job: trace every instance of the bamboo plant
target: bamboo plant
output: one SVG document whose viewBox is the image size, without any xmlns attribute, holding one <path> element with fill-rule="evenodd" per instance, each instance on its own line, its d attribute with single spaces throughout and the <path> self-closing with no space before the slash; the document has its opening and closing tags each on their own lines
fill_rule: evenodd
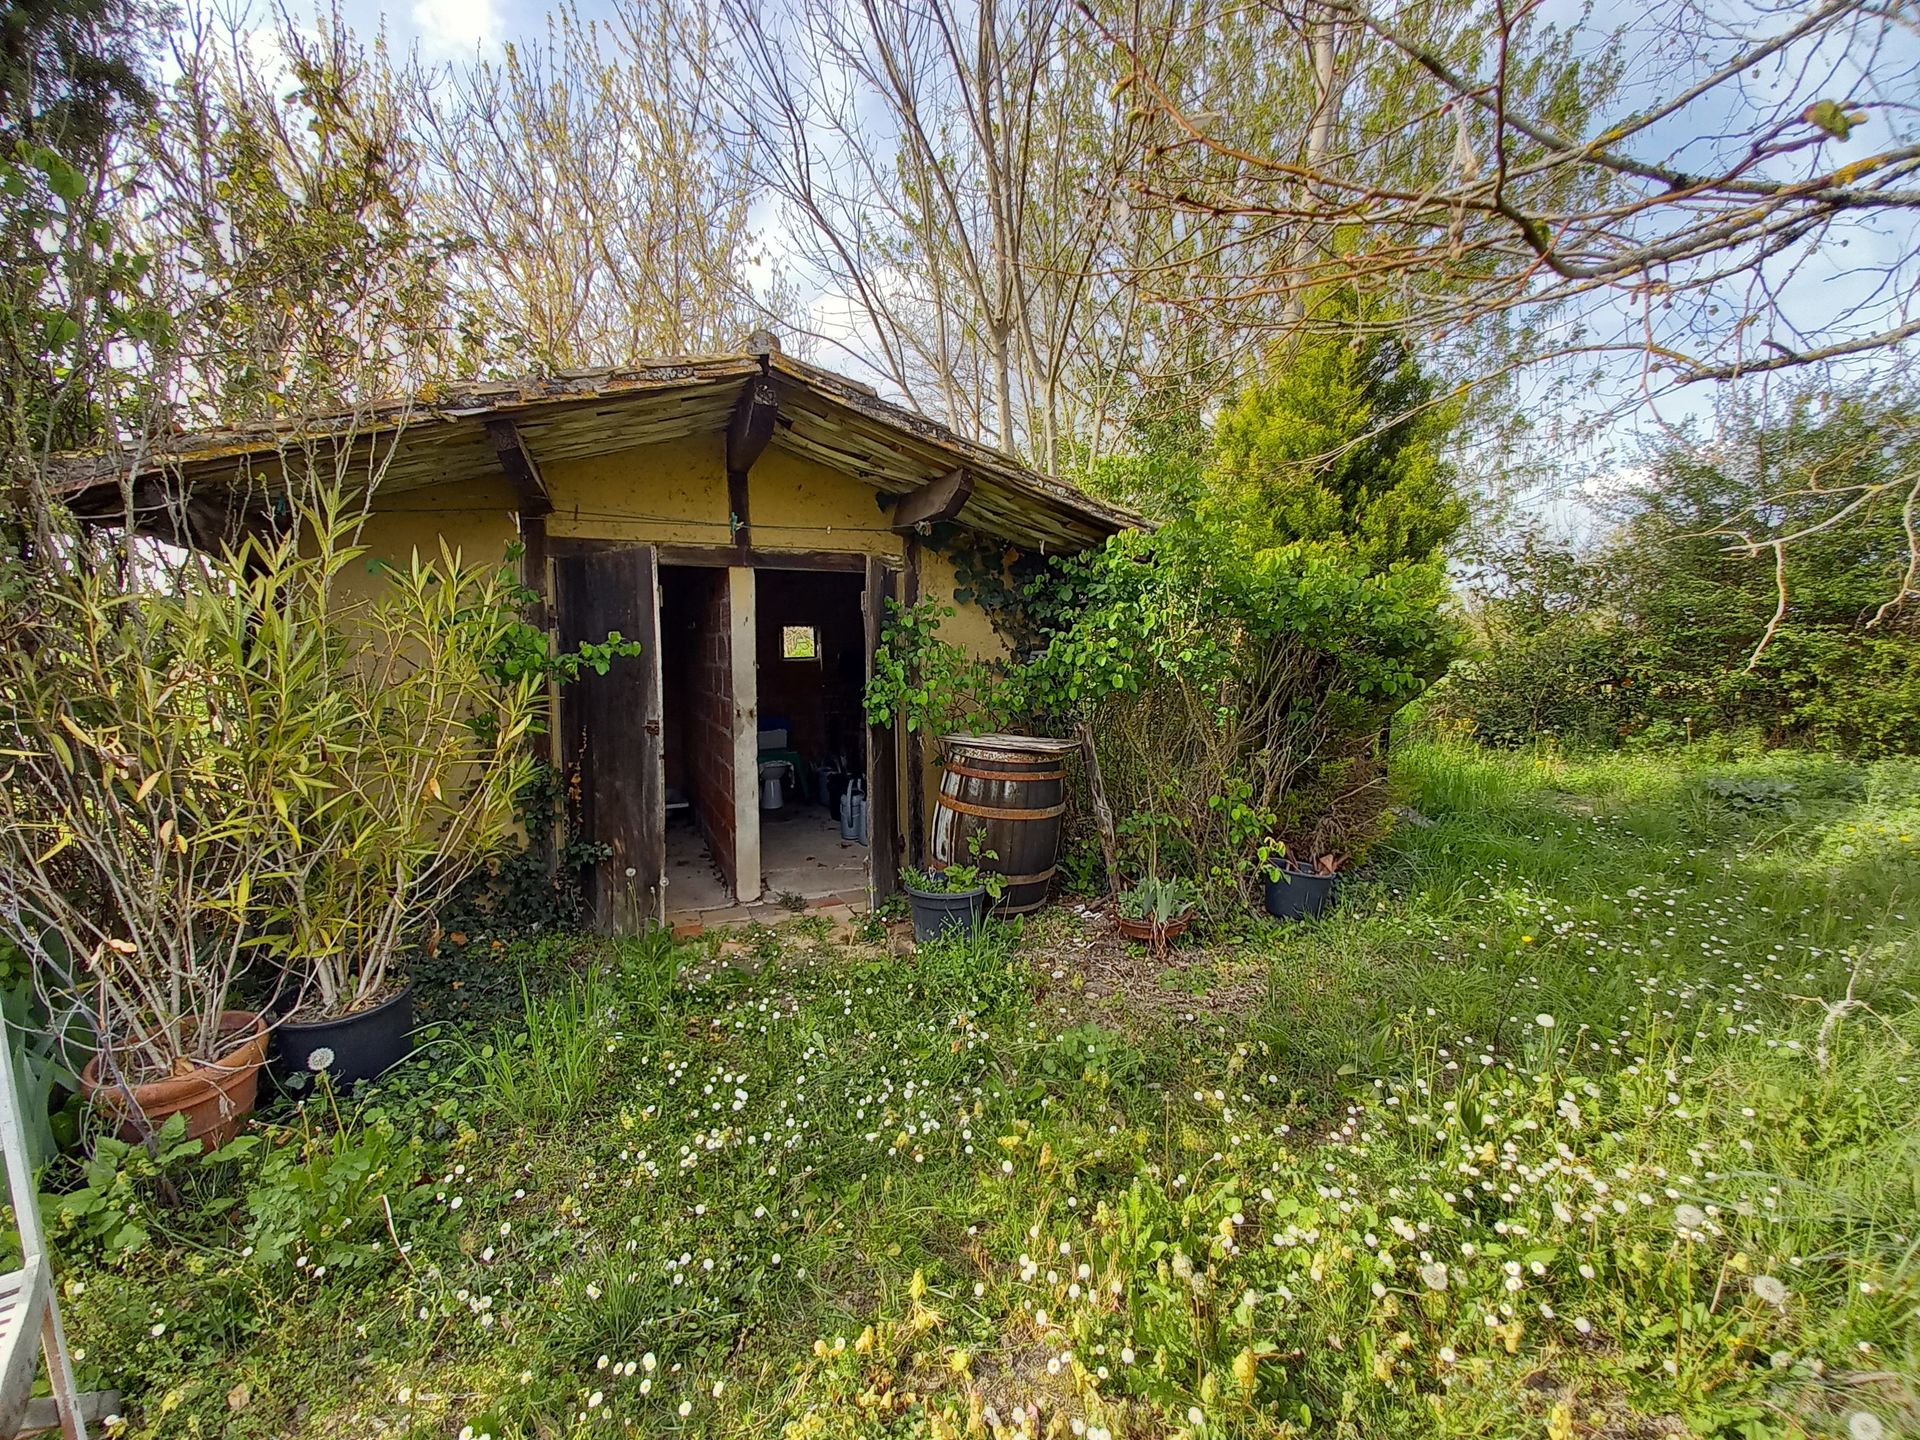
<svg viewBox="0 0 1920 1440">
<path fill-rule="evenodd" d="M 180 1074 L 223 1053 L 222 1018 L 233 982 L 260 940 L 288 821 L 320 783 L 321 751 L 311 696 L 323 688 L 328 662 L 322 639 L 297 618 L 327 581 L 324 560 L 301 555 L 293 541 L 249 541 L 222 556 L 190 556 L 171 575 L 128 583 L 128 554 L 74 536 L 66 549 L 33 562 L 8 560 L 0 666 L 0 925 L 28 957 L 53 1014 L 83 1012 L 113 1082 L 128 1084 Z"/>
<path fill-rule="evenodd" d="M 299 1018 L 334 1018 L 375 1005 L 397 984 L 396 960 L 443 907 L 456 885 L 513 838 L 515 801 L 534 776 L 535 761 L 527 742 L 544 689 L 538 671 L 507 675 L 498 660 L 518 637 L 517 586 L 499 566 L 472 565 L 443 544 L 436 557 L 385 568 L 367 600 L 335 604 L 326 620 L 333 671 L 319 788 L 288 857 L 278 942 L 300 987 Z"/>
</svg>

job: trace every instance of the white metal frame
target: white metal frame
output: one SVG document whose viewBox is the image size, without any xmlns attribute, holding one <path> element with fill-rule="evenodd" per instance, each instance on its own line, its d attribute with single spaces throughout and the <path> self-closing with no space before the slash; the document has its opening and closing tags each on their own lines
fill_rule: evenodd
<svg viewBox="0 0 1920 1440">
<path fill-rule="evenodd" d="M 11 1039 L 5 1019 L 0 1019 L 0 1135 L 23 1259 L 20 1269 L 0 1275 L 0 1436 L 15 1436 L 27 1419 L 36 1375 L 37 1348 L 46 1358 L 60 1428 L 65 1440 L 86 1440 L 81 1405 L 63 1329 L 42 1227 L 34 1174 L 26 1143 L 26 1121 L 16 1083 Z"/>
</svg>

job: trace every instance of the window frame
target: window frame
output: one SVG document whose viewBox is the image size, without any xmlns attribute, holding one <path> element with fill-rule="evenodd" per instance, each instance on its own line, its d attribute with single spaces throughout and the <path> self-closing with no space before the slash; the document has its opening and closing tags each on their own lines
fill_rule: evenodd
<svg viewBox="0 0 1920 1440">
<path fill-rule="evenodd" d="M 780 624 L 781 659 L 787 663 L 821 663 L 822 651 L 820 626 L 812 624 Z M 810 638 L 811 654 L 795 654 L 789 652 L 789 642 L 797 632 L 805 632 Z"/>
</svg>

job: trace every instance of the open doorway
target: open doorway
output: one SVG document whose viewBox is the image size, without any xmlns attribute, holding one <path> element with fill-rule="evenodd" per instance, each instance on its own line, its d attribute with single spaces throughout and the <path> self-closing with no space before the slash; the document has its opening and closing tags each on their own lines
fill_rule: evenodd
<svg viewBox="0 0 1920 1440">
<path fill-rule="evenodd" d="M 866 834 L 845 837 L 839 812 L 850 787 L 864 795 L 868 730 L 863 710 L 866 628 L 862 605 L 864 578 L 855 573 L 760 569 L 756 574 L 754 617 L 758 718 L 758 814 L 764 894 L 770 898 L 843 896 L 864 899 L 868 875 Z"/>
<path fill-rule="evenodd" d="M 581 837 L 604 848 L 583 876 L 596 926 L 621 933 L 661 920 L 760 918 L 782 898 L 861 905 L 889 895 L 901 851 L 902 758 L 896 726 L 868 726 L 862 700 L 886 605 L 901 589 L 901 571 L 880 557 L 793 557 L 816 568 L 786 570 L 749 551 L 679 549 L 666 564 L 654 545 L 577 542 L 554 555 L 555 603 L 561 642 L 568 647 L 615 632 L 641 638 L 642 657 L 617 657 L 605 672 L 589 670 L 561 692 L 558 749 Z M 841 801 L 854 789 L 868 814 L 852 835 L 841 834 Z"/>
<path fill-rule="evenodd" d="M 737 818 L 733 772 L 735 711 L 730 646 L 731 623 L 728 572 L 725 568 L 665 565 L 659 568 L 662 705 L 662 761 L 665 804 L 665 874 L 669 911 L 684 912 L 726 908 L 736 900 Z"/>
</svg>

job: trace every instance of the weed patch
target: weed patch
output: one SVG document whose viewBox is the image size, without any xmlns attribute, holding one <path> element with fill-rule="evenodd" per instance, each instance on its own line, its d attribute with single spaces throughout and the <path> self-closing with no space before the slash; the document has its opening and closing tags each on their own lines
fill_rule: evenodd
<svg viewBox="0 0 1920 1440">
<path fill-rule="evenodd" d="M 1916 1223 L 1920 1224 L 1915 787 L 1891 766 L 1740 766 L 1793 785 L 1708 786 L 1730 772 L 1624 756 L 1592 762 L 1414 746 L 1395 752 L 1405 800 L 1433 823 L 1403 827 L 1326 920 L 1179 950 L 1170 972 L 1065 911 L 903 957 L 791 927 L 754 933 L 730 959 L 657 939 L 586 946 L 571 973 L 536 965 L 516 1021 L 429 1049 L 351 1112 L 313 1100 L 210 1168 L 161 1178 L 140 1160 L 66 1177 L 75 1201 L 55 1224 L 83 1382 L 120 1387 L 132 1436 L 583 1436 L 615 1433 L 816 1436 L 1686 1435 L 1741 1437 L 1896 1435 L 1918 1429 Z"/>
</svg>

